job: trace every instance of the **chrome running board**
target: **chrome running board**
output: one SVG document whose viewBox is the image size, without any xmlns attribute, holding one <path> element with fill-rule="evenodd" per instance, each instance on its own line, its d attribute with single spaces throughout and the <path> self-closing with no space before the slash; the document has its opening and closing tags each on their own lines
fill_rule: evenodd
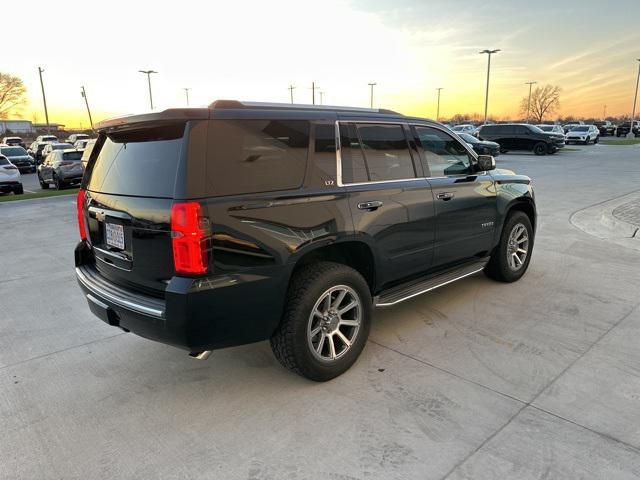
<svg viewBox="0 0 640 480">
<path fill-rule="evenodd" d="M 489 258 L 485 258 L 442 271 L 438 273 L 416 279 L 401 285 L 396 286 L 384 291 L 373 300 L 376 307 L 384 307 L 391 306 L 414 297 L 433 290 L 466 277 L 470 276 L 482 271 L 488 262 Z"/>
</svg>

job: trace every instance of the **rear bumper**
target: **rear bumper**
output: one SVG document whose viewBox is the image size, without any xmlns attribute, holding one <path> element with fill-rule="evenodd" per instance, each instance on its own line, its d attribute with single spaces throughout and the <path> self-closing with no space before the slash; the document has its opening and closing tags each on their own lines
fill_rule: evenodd
<svg viewBox="0 0 640 480">
<path fill-rule="evenodd" d="M 92 263 L 80 264 L 78 250 L 84 248 L 82 242 L 76 250 L 76 277 L 93 313 L 108 324 L 149 339 L 194 352 L 240 345 L 268 339 L 276 328 L 281 317 L 286 288 L 285 277 L 282 273 L 283 267 L 261 273 L 224 275 L 196 279 L 181 277 L 173 277 L 167 287 L 164 299 L 152 297 L 114 284 L 101 275 Z"/>
</svg>

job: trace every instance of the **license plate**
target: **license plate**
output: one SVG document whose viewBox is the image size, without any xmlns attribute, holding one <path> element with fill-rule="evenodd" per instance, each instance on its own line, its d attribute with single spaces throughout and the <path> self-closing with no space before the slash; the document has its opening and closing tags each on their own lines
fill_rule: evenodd
<svg viewBox="0 0 640 480">
<path fill-rule="evenodd" d="M 125 248 L 124 237 L 124 230 L 122 225 L 115 224 L 109 223 L 105 224 L 106 239 L 106 243 L 109 245 L 123 250 Z"/>
</svg>

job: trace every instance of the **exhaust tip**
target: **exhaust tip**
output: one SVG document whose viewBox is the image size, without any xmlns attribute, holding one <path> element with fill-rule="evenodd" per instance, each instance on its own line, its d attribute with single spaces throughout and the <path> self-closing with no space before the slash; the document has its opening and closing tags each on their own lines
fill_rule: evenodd
<svg viewBox="0 0 640 480">
<path fill-rule="evenodd" d="M 197 352 L 190 352 L 189 355 L 192 358 L 200 360 L 207 360 L 212 353 L 212 351 L 208 350 L 207 351 Z"/>
</svg>

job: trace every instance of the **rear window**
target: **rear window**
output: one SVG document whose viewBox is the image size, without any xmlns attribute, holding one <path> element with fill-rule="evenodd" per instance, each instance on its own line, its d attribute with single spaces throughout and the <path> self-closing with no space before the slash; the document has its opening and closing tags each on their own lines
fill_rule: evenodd
<svg viewBox="0 0 640 480">
<path fill-rule="evenodd" d="M 174 191 L 175 182 L 183 146 L 184 124 L 174 125 L 116 132 L 107 135 L 90 169 L 87 188 L 92 191 L 125 195 L 172 198 Z"/>
<path fill-rule="evenodd" d="M 73 152 L 67 152 L 63 153 L 63 160 L 70 161 L 79 161 L 82 157 L 82 151 L 77 151 Z"/>
<path fill-rule="evenodd" d="M 213 196 L 263 192 L 295 189 L 301 187 L 304 177 L 309 146 L 309 122 L 297 120 L 210 120 L 208 132 L 207 163 L 207 192 Z"/>
<path fill-rule="evenodd" d="M 56 141 L 57 139 L 57 137 L 53 136 L 43 136 L 42 139 L 43 142 L 50 141 Z"/>
<path fill-rule="evenodd" d="M 9 165 L 11 164 L 7 158 L 2 156 L 0 156 L 0 166 Z"/>
<path fill-rule="evenodd" d="M 10 147 L 8 148 L 4 147 L 6 148 L 1 148 L 0 150 L 3 155 L 10 156 L 26 156 L 27 154 L 26 150 L 25 150 L 21 147 Z"/>
</svg>

